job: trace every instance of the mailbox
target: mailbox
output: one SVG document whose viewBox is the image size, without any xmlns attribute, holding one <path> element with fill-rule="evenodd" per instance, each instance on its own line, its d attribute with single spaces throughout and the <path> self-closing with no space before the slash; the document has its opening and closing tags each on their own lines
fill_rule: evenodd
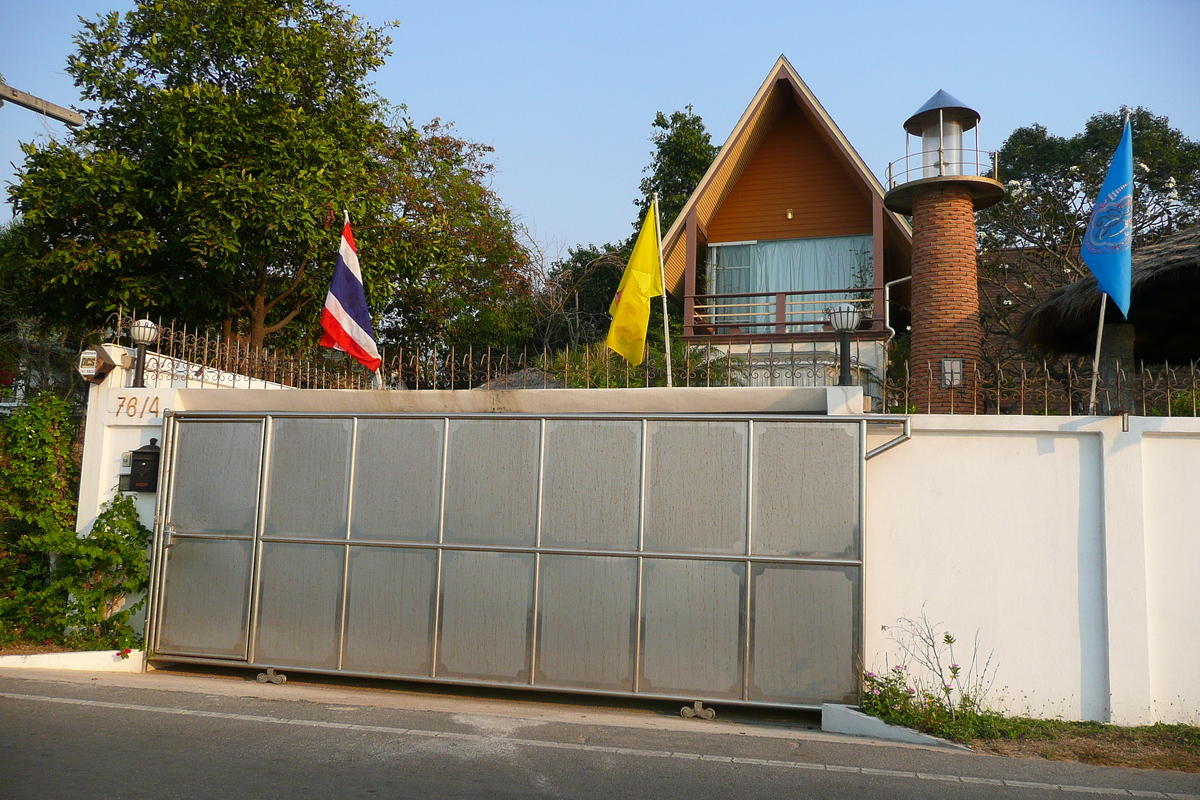
<svg viewBox="0 0 1200 800">
<path fill-rule="evenodd" d="M 131 452 L 131 467 L 129 485 L 129 490 L 137 492 L 156 492 L 157 488 L 159 470 L 160 450 L 156 439 L 152 438 L 149 444 Z"/>
</svg>

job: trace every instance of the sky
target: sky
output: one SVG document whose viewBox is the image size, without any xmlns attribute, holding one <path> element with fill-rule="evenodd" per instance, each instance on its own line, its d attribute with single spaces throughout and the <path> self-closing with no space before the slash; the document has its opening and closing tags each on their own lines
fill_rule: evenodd
<svg viewBox="0 0 1200 800">
<path fill-rule="evenodd" d="M 723 143 L 780 54 L 785 55 L 873 171 L 882 178 L 889 162 L 904 156 L 903 121 L 941 88 L 981 113 L 980 147 L 997 150 L 1012 129 L 1035 122 L 1064 137 L 1079 132 L 1092 114 L 1140 104 L 1163 116 L 1192 140 L 1200 140 L 1200 50 L 1194 43 L 1200 24 L 1200 0 L 1047 0 L 862 2 L 789 0 L 785 2 L 527 1 L 496 2 L 344 0 L 343 5 L 375 26 L 394 21 L 392 57 L 374 76 L 375 89 L 419 124 L 435 118 L 454 122 L 460 136 L 495 147 L 492 187 L 551 260 L 575 245 L 620 240 L 631 233 L 639 182 L 651 157 L 654 114 L 694 106 L 717 144 Z M 133 7 L 131 0 L 7 0 L 0 35 L 0 72 L 8 84 L 63 106 L 80 107 L 79 93 L 64 69 L 79 20 Z M 9 103 L 0 109 L 0 188 L 9 185 L 23 157 L 18 143 L 65 134 L 65 127 Z M 0 221 L 12 214 L 6 201 Z"/>
</svg>

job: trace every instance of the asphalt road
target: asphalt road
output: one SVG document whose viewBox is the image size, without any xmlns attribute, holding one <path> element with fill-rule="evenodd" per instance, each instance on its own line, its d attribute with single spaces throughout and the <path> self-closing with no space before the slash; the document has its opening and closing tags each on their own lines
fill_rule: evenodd
<svg viewBox="0 0 1200 800">
<path fill-rule="evenodd" d="M 467 694 L 396 683 L 351 684 L 293 676 L 285 686 L 259 685 L 248 672 L 181 673 L 173 671 L 120 675 L 0 670 L 0 796 L 3 800 L 95 798 L 710 798 L 749 797 L 846 798 L 1002 798 L 1006 800 L 1061 799 L 1083 793 L 1200 800 L 1200 776 L 986 756 L 955 750 L 876 743 L 820 733 L 810 717 L 757 715 L 723 710 L 714 722 L 680 720 L 665 706 L 597 706 L 545 696 Z"/>
</svg>

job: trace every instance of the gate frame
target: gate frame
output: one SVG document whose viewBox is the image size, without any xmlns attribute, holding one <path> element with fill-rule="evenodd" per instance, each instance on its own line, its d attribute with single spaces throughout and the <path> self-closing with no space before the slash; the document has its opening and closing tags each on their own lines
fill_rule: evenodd
<svg viewBox="0 0 1200 800">
<path fill-rule="evenodd" d="M 911 418 L 903 415 L 820 415 L 785 412 L 505 412 L 387 411 L 383 412 L 329 411 L 230 411 L 197 409 L 164 413 L 162 457 L 155 509 L 146 639 L 151 658 L 159 661 L 299 672 L 411 682 L 671 701 L 684 699 L 682 695 L 639 691 L 643 616 L 643 562 L 645 558 L 743 563 L 746 567 L 744 596 L 740 612 L 741 698 L 689 696 L 685 699 L 712 704 L 819 711 L 820 705 L 748 699 L 751 630 L 752 568 L 755 563 L 853 567 L 858 569 L 853 660 L 861 683 L 861 665 L 865 651 L 866 461 L 911 438 Z M 543 547 L 539 536 L 535 545 L 483 545 L 439 542 L 390 546 L 406 549 L 436 549 L 438 566 L 434 590 L 433 646 L 430 676 L 399 675 L 342 669 L 347 608 L 349 545 L 354 542 L 347 537 L 343 561 L 341 613 L 337 669 L 295 666 L 256 660 L 255 640 L 260 599 L 264 515 L 269 481 L 269 458 L 275 418 L 350 419 L 356 428 L 351 440 L 348 527 L 352 522 L 356 432 L 359 419 L 436 419 L 450 422 L 457 419 L 518 419 L 542 421 L 540 458 L 544 460 L 544 427 L 547 420 L 609 420 L 642 421 L 639 542 L 637 551 Z M 736 421 L 748 423 L 748 457 L 752 465 L 754 422 L 858 423 L 858 559 L 730 554 L 644 552 L 647 423 L 651 421 Z M 245 659 L 157 653 L 165 591 L 167 541 L 172 534 L 166 530 L 175 488 L 175 470 L 178 424 L 188 421 L 240 421 L 262 421 L 252 555 Z M 540 557 L 544 554 L 638 558 L 632 691 L 535 684 L 538 633 Z M 535 558 L 530 644 L 532 648 L 529 683 L 440 677 L 436 673 L 442 591 L 442 561 L 445 550 L 531 553 Z M 900 432 L 876 447 L 867 449 L 870 427 L 901 428 Z M 746 516 L 748 526 L 753 513 L 753 472 L 748 463 Z M 544 472 L 539 464 L 537 511 L 540 526 Z M 443 504 L 447 459 L 443 453 Z M 747 549 L 752 550 L 752 531 L 749 527 Z"/>
</svg>

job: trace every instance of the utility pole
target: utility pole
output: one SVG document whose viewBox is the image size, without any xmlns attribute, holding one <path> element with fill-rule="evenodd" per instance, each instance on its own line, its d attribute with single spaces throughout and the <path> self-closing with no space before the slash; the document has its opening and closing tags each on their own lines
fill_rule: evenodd
<svg viewBox="0 0 1200 800">
<path fill-rule="evenodd" d="M 75 112 L 4 84 L 0 82 L 0 106 L 5 101 L 39 113 L 66 124 L 74 126 L 79 126 L 83 124 L 83 117 Z"/>
</svg>

